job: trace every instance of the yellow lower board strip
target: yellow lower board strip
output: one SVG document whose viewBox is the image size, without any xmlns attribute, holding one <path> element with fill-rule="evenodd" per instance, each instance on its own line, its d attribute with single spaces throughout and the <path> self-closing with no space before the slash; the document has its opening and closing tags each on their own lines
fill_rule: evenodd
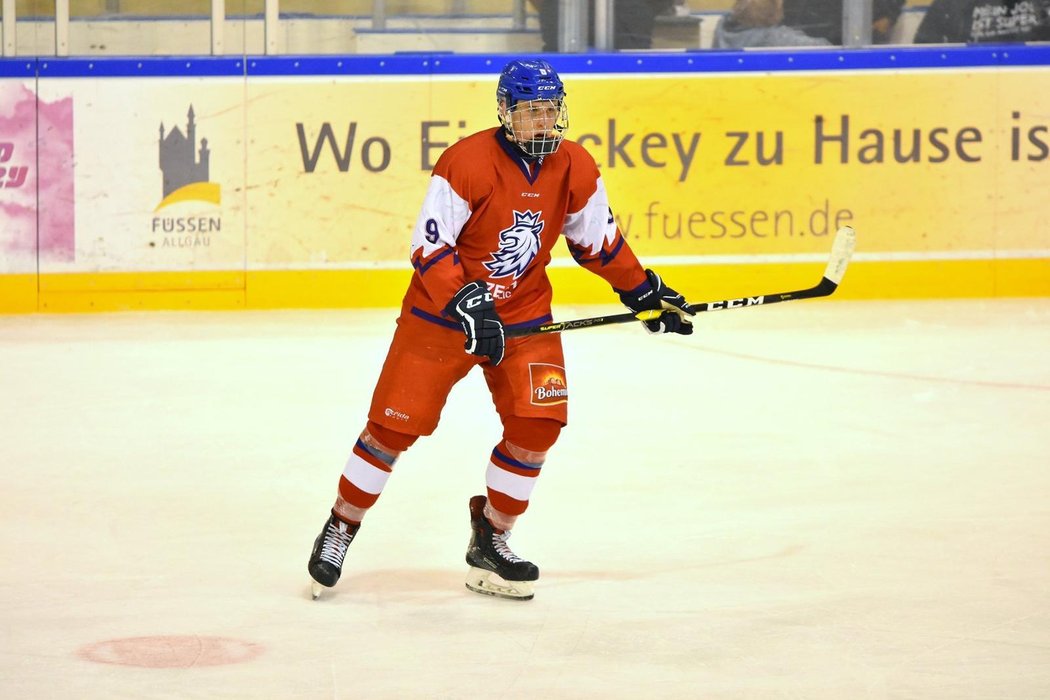
<svg viewBox="0 0 1050 700">
<path fill-rule="evenodd" d="M 852 262 L 834 298 L 860 300 L 1050 296 L 1050 259 L 1007 259 L 1002 260 L 903 261 Z M 814 286 L 821 280 L 825 265 L 821 263 L 777 263 L 765 265 L 719 265 L 665 266 L 657 270 L 667 283 L 693 301 L 698 302 L 799 290 Z M 608 303 L 613 300 L 604 281 L 592 275 L 584 275 L 572 268 L 550 269 L 556 303 Z"/>
<path fill-rule="evenodd" d="M 199 290 L 151 291 L 138 290 L 114 291 L 101 290 L 78 292 L 40 292 L 39 311 L 68 313 L 125 311 L 138 310 L 227 310 L 244 308 L 244 290 Z"/>
<path fill-rule="evenodd" d="M 38 279 L 36 274 L 14 274 L 12 275 L 0 275 L 0 313 L 30 313 L 38 310 L 38 292 L 37 287 Z"/>
<path fill-rule="evenodd" d="M 412 274 L 412 270 L 368 269 L 345 270 L 250 271 L 248 275 L 246 295 L 248 308 L 257 309 L 290 308 L 358 308 L 399 306 Z"/>
<path fill-rule="evenodd" d="M 174 310 L 183 309 L 208 310 L 244 308 L 246 276 L 245 271 L 206 271 L 194 272 L 77 273 L 46 274 L 40 276 L 38 310 L 46 312 L 75 312 L 141 310 Z"/>
<path fill-rule="evenodd" d="M 119 310 L 332 308 L 394 307 L 399 305 L 411 275 L 410 270 L 356 269 L 348 270 L 228 271 L 197 273 L 117 273 L 42 275 L 0 275 L 0 313 L 115 311 Z M 1009 259 L 1003 260 L 900 261 L 852 262 L 835 298 L 857 300 L 1050 296 L 1050 259 Z M 710 265 L 668 266 L 658 269 L 668 284 L 697 302 L 802 289 L 818 284 L 825 266 L 820 263 L 779 263 L 758 265 Z M 551 268 L 549 272 L 558 304 L 614 303 L 617 299 L 603 279 L 577 268 Z"/>
<path fill-rule="evenodd" d="M 73 293 L 116 292 L 173 292 L 207 290 L 226 290 L 243 292 L 246 282 L 246 271 L 227 271 L 124 272 L 96 273 L 45 273 L 40 276 L 40 289 L 42 293 L 53 292 Z"/>
</svg>

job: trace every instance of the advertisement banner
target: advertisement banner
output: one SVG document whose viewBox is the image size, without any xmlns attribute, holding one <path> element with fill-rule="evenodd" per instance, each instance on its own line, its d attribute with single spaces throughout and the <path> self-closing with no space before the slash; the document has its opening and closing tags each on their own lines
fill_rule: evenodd
<svg viewBox="0 0 1050 700">
<path fill-rule="evenodd" d="M 408 271 L 409 242 L 431 170 L 445 147 L 496 122 L 495 70 L 492 75 L 156 77 L 5 79 L 0 88 L 0 274 L 37 273 L 40 290 L 73 294 L 79 290 L 243 290 L 254 271 L 269 305 L 291 297 L 275 274 L 296 270 L 295 303 L 313 304 L 303 285 L 345 290 L 345 279 L 301 278 L 304 273 L 365 270 L 371 285 Z M 615 218 L 628 241 L 646 264 L 698 266 L 824 261 L 835 229 L 849 223 L 858 229 L 857 262 L 893 264 L 928 261 L 1050 260 L 1050 162 L 1050 72 L 1042 68 L 995 68 L 710 74 L 565 74 L 570 123 L 568 136 L 590 150 L 601 169 Z M 555 266 L 573 266 L 563 246 L 557 246 Z M 994 289 L 994 270 L 987 269 L 980 290 Z M 391 294 L 366 297 L 368 303 L 395 303 Z"/>
<path fill-rule="evenodd" d="M 22 274 L 36 271 L 38 261 L 68 261 L 73 259 L 73 144 L 72 99 L 37 100 L 33 82 L 18 80 L 0 80 L 0 225 L 0 273 Z"/>
<path fill-rule="evenodd" d="M 824 255 L 838 225 L 853 224 L 861 231 L 864 254 L 918 258 L 1048 255 L 1050 235 L 1043 194 L 1049 187 L 1050 73 L 1019 69 L 996 71 L 827 74 L 643 76 L 567 76 L 571 137 L 592 152 L 602 170 L 620 228 L 641 256 L 672 257 L 692 262 L 769 255 Z M 250 80 L 248 100 L 250 245 L 249 267 L 346 266 L 403 262 L 429 170 L 446 144 L 495 123 L 494 80 L 408 80 L 380 84 L 370 80 L 279 83 Z"/>
<path fill-rule="evenodd" d="M 473 129 L 489 126 L 495 117 L 492 85 L 474 80 L 437 80 L 422 76 L 380 81 L 370 78 L 287 80 L 261 78 L 249 80 L 247 120 L 250 126 L 248 199 L 251 224 L 249 266 L 257 269 L 397 265 L 408 268 L 408 245 L 432 166 L 444 148 Z"/>
<path fill-rule="evenodd" d="M 218 78 L 200 79 L 153 79 L 124 78 L 108 80 L 55 79 L 39 82 L 42 101 L 72 101 L 76 150 L 75 179 L 75 255 L 66 259 L 41 260 L 41 273 L 243 270 L 245 250 L 244 101 L 243 80 Z"/>
</svg>

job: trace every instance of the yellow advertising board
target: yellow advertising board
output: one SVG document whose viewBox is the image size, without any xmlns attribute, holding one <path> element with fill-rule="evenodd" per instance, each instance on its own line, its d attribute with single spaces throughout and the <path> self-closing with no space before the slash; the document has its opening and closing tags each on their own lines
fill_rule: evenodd
<svg viewBox="0 0 1050 700">
<path fill-rule="evenodd" d="M 643 256 L 689 256 L 824 253 L 829 232 L 850 221 L 863 233 L 863 250 L 870 253 L 942 254 L 1050 251 L 1050 214 L 1040 195 L 1050 188 L 1050 141 L 1044 116 L 1050 111 L 1050 71 L 990 71 L 952 74 L 970 95 L 996 95 L 996 99 L 946 101 L 943 72 L 909 74 L 645 77 L 568 77 L 571 137 L 589 148 L 602 170 L 621 229 Z M 475 81 L 405 82 L 380 86 L 364 81 L 319 87 L 315 85 L 252 86 L 247 117 L 252 130 L 249 160 L 252 260 L 275 264 L 332 261 L 389 261 L 403 258 L 428 171 L 445 145 L 495 122 L 491 85 Z"/>
<path fill-rule="evenodd" d="M 1050 187 L 1046 118 L 1050 104 L 1050 72 L 1043 70 L 978 70 L 954 72 L 935 71 L 758 75 L 566 76 L 570 108 L 570 136 L 587 147 L 601 166 L 620 228 L 644 261 L 676 268 L 676 281 L 701 299 L 805 278 L 800 264 L 819 272 L 836 227 L 847 222 L 859 230 L 856 272 L 842 290 L 863 297 L 1050 293 L 1048 208 L 1040 195 Z M 410 79 L 380 86 L 371 81 L 312 84 L 250 85 L 248 120 L 256 130 L 249 151 L 250 268 L 311 265 L 318 269 L 403 267 L 409 238 L 429 170 L 445 145 L 495 122 L 491 81 Z M 556 271 L 565 300 L 607 301 L 609 294 L 577 271 Z M 267 134 L 274 136 L 264 153 L 257 150 Z M 573 267 L 565 255 L 555 264 Z"/>
<path fill-rule="evenodd" d="M 571 138 L 586 146 L 600 165 L 619 227 L 644 263 L 669 271 L 677 287 L 698 300 L 803 287 L 817 280 L 836 228 L 848 223 L 858 231 L 857 254 L 840 295 L 855 298 L 1050 294 L 1050 132 L 1050 70 L 1042 68 L 717 74 L 563 75 L 568 93 Z M 40 256 L 39 305 L 45 309 L 157 306 L 364 306 L 397 304 L 410 273 L 407 247 L 431 169 L 444 147 L 495 122 L 494 76 L 417 76 L 399 77 L 279 77 L 39 81 L 41 101 L 71 100 L 75 171 L 75 250 L 67 256 Z M 552 269 L 560 302 L 614 301 L 612 294 L 562 252 Z M 3 278 L 23 269 L 0 269 Z"/>
</svg>

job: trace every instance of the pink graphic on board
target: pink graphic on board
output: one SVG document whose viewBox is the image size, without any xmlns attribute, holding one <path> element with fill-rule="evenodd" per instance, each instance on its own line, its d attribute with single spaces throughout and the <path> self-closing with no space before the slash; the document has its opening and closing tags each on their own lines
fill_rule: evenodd
<svg viewBox="0 0 1050 700">
<path fill-rule="evenodd" d="M 73 97 L 62 98 L 52 102 L 38 101 L 35 93 L 19 82 L 0 83 L 0 252 L 15 258 L 38 258 L 45 261 L 73 261 L 74 255 Z"/>
</svg>

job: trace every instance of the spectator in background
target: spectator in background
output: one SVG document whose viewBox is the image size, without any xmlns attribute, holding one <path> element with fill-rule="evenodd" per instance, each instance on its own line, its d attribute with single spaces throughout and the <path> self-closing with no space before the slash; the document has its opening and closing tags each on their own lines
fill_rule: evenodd
<svg viewBox="0 0 1050 700">
<path fill-rule="evenodd" d="M 843 45 L 843 0 L 784 0 L 784 24 L 802 31 L 811 36 L 824 38 L 834 45 Z M 883 44 L 887 43 L 906 0 L 873 0 L 872 15 L 872 40 L 874 44 Z"/>
<path fill-rule="evenodd" d="M 1050 0 L 933 0 L 917 30 L 914 39 L 914 43 L 964 43 L 1050 41 Z"/>
<path fill-rule="evenodd" d="M 618 50 L 629 49 L 648 49 L 652 47 L 652 36 L 656 16 L 669 10 L 674 4 L 674 0 L 614 0 L 614 48 Z M 559 0 L 529 0 L 538 11 L 544 52 L 554 53 L 558 51 L 559 19 Z M 593 19 L 594 15 L 594 0 L 589 3 L 588 44 L 593 47 L 594 41 Z"/>
<path fill-rule="evenodd" d="M 736 0 L 730 13 L 722 18 L 717 25 L 713 42 L 713 49 L 737 49 L 749 47 L 824 46 L 831 45 L 826 38 L 812 37 L 797 29 L 783 25 L 783 0 Z"/>
</svg>

